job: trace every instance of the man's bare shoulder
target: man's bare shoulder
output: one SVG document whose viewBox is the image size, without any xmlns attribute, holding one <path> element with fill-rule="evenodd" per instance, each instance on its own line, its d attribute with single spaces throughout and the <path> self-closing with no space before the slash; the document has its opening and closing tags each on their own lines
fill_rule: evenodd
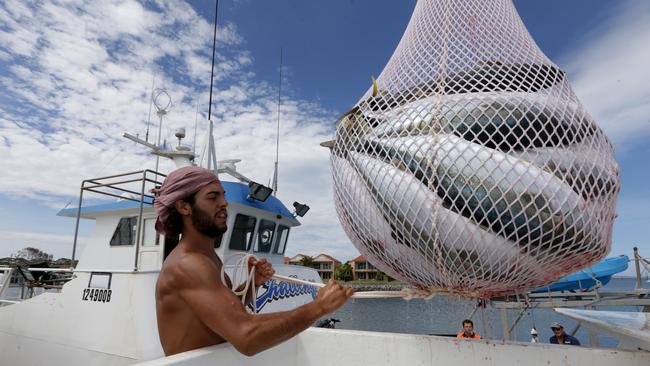
<svg viewBox="0 0 650 366">
<path fill-rule="evenodd" d="M 196 286 L 204 286 L 206 282 L 213 284 L 217 284 L 218 269 L 211 258 L 203 254 L 195 252 L 177 252 L 171 254 L 165 261 L 161 270 L 159 280 L 159 284 L 163 284 L 167 287 L 176 288 L 190 288 Z"/>
</svg>

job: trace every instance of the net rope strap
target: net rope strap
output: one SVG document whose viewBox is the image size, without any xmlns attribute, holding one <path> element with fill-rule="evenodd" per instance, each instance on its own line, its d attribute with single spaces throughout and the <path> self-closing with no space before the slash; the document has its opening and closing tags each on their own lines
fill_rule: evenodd
<svg viewBox="0 0 650 366">
<path fill-rule="evenodd" d="M 240 296 L 242 300 L 242 304 L 246 306 L 246 294 L 250 291 L 253 299 L 257 298 L 256 292 L 255 279 L 255 268 L 253 265 L 248 271 L 248 264 L 251 258 L 258 259 L 255 255 L 247 253 L 236 253 L 225 257 L 221 271 L 221 280 L 224 285 L 228 282 L 225 281 L 226 272 L 225 274 L 226 265 L 235 257 L 241 257 L 235 262 L 232 274 L 231 285 L 231 289 L 236 296 Z M 405 288 L 399 291 L 369 291 L 355 292 L 351 298 L 401 298 L 408 300 L 419 298 L 424 299 L 429 299 L 438 294 L 445 291 L 438 289 L 423 289 Z M 307 281 L 292 277 L 275 274 L 271 278 L 281 281 L 323 288 L 326 284 Z M 257 313 L 256 303 L 257 302 L 253 301 L 253 311 Z M 242 285 L 244 287 L 239 289 Z"/>
</svg>

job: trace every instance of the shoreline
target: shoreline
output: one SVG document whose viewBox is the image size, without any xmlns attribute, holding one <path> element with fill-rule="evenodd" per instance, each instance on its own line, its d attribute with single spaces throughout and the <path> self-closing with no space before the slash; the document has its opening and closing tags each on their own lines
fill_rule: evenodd
<svg viewBox="0 0 650 366">
<path fill-rule="evenodd" d="M 349 283 L 341 282 L 342 285 L 352 288 L 357 292 L 372 291 L 400 291 L 408 286 L 402 283 L 388 283 L 384 284 L 376 283 Z"/>
</svg>

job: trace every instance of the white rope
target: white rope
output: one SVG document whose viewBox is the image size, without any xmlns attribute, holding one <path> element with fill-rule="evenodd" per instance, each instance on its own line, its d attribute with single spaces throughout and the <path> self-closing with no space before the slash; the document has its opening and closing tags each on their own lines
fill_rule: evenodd
<svg viewBox="0 0 650 366">
<path fill-rule="evenodd" d="M 240 296 L 244 307 L 246 307 L 246 295 L 250 288 L 252 299 L 253 312 L 257 313 L 256 300 L 256 291 L 254 282 L 255 280 L 255 267 L 251 266 L 250 273 L 248 269 L 249 258 L 258 258 L 253 255 L 245 253 L 235 253 L 225 258 L 221 271 L 221 280 L 224 285 L 228 284 L 225 279 L 225 271 L 226 265 L 232 258 L 240 256 L 242 257 L 235 263 L 233 270 L 231 281 L 231 289 L 236 296 Z M 244 285 L 243 290 L 236 290 L 240 285 Z M 240 279 L 246 280 L 240 283 Z"/>
<path fill-rule="evenodd" d="M 247 269 L 250 258 L 258 259 L 255 255 L 247 253 L 235 253 L 225 258 L 223 264 L 221 271 L 221 280 L 224 285 L 227 283 L 225 279 L 225 271 L 226 265 L 233 257 L 241 257 L 234 265 L 231 281 L 231 289 L 236 296 L 241 296 L 243 305 L 246 305 L 245 298 L 250 288 L 253 301 L 253 311 L 257 313 L 256 302 L 256 291 L 254 283 L 255 279 L 255 269 L 254 265 L 250 270 Z M 371 291 L 355 292 L 351 298 L 402 298 L 409 300 L 418 298 L 429 299 L 441 291 L 438 290 L 422 290 L 409 288 L 405 288 L 399 291 Z M 283 275 L 276 274 L 271 277 L 280 281 L 312 286 L 320 288 L 326 287 L 326 284 L 313 282 Z M 240 285 L 244 285 L 244 289 L 236 290 Z"/>
</svg>

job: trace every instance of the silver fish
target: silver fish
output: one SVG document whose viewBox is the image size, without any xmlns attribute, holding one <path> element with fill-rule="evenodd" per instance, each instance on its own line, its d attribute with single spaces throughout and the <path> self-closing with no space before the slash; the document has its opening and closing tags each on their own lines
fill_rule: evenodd
<svg viewBox="0 0 650 366">
<path fill-rule="evenodd" d="M 606 154 L 600 153 L 593 148 L 582 144 L 577 144 L 561 150 L 554 148 L 542 148 L 511 152 L 510 155 L 529 162 L 553 174 L 563 180 L 585 199 L 590 199 L 601 196 L 611 196 L 618 187 L 619 169 L 612 159 L 608 157 L 605 161 L 593 160 L 597 157 L 609 156 Z"/>
<path fill-rule="evenodd" d="M 407 245 L 396 242 L 393 230 L 380 211 L 366 184 L 352 165 L 345 159 L 332 155 L 332 167 L 339 173 L 334 176 L 335 205 L 343 227 L 346 232 L 360 252 L 365 253 L 369 246 L 375 253 L 379 253 L 382 257 L 380 262 L 373 262 L 384 272 L 395 278 L 405 281 L 404 275 L 412 277 L 429 272 L 430 267 L 421 253 Z M 408 266 L 401 265 L 410 257 Z"/>
<path fill-rule="evenodd" d="M 595 124 L 580 106 L 570 102 L 566 102 L 546 94 L 511 92 L 509 93 L 472 93 L 431 97 L 413 102 L 386 114 L 385 122 L 373 129 L 375 137 L 385 137 L 410 136 L 433 134 L 441 132 L 455 135 L 487 147 L 505 151 L 554 146 L 562 146 L 582 141 L 585 137 L 595 133 Z"/>
<path fill-rule="evenodd" d="M 371 193 L 379 209 L 390 223 L 394 223 L 391 229 L 401 231 L 395 234 L 404 238 L 406 243 L 415 243 L 420 252 L 430 258 L 434 258 L 434 263 L 440 276 L 453 272 L 463 280 L 479 281 L 485 287 L 492 281 L 517 275 L 512 271 L 498 271 L 506 267 L 514 267 L 518 264 L 532 263 L 533 259 L 520 252 L 517 244 L 492 232 L 484 230 L 474 222 L 443 206 L 441 199 L 412 175 L 393 166 L 363 154 L 352 152 L 350 156 L 354 165 L 370 188 Z"/>
<path fill-rule="evenodd" d="M 574 245 L 578 242 L 591 239 L 596 235 L 589 231 L 591 218 L 585 212 L 586 203 L 569 186 L 552 174 L 524 161 L 451 135 L 442 134 L 437 136 L 422 136 L 372 140 L 369 145 L 375 148 L 373 153 L 410 172 L 434 191 L 453 210 L 481 225 L 488 227 L 494 232 L 515 241 L 528 250 L 538 247 Z"/>
</svg>

